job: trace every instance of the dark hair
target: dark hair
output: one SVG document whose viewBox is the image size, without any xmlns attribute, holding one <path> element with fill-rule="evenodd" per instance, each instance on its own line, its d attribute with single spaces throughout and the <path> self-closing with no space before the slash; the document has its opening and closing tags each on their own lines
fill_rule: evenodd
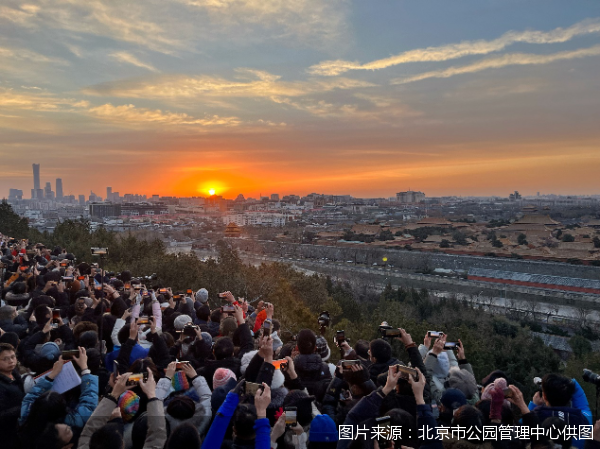
<svg viewBox="0 0 600 449">
<path fill-rule="evenodd" d="M 83 332 L 80 336 L 78 340 L 78 345 L 83 347 L 87 349 L 95 348 L 98 342 L 98 336 L 97 332 L 91 330 L 89 331 Z"/>
<path fill-rule="evenodd" d="M 281 326 L 280 321 L 276 319 L 272 319 L 273 332 L 275 332 L 279 331 Z"/>
<path fill-rule="evenodd" d="M 129 339 L 130 326 L 129 324 L 125 324 L 119 331 L 117 335 L 118 340 L 121 346 L 122 345 Z M 136 339 L 137 341 L 137 337 L 136 335 Z"/>
<path fill-rule="evenodd" d="M 76 341 L 79 340 L 80 336 L 84 333 L 88 332 L 89 331 L 94 331 L 98 334 L 98 327 L 96 324 L 89 321 L 82 321 L 73 327 L 73 335 Z"/>
<path fill-rule="evenodd" d="M 46 304 L 41 304 L 35 308 L 33 313 L 36 319 L 37 324 L 41 328 L 43 328 L 47 321 L 51 319 L 52 314 L 49 308 Z"/>
<path fill-rule="evenodd" d="M 390 360 L 392 353 L 392 349 L 390 344 L 386 341 L 382 339 L 376 339 L 371 341 L 370 346 L 371 356 L 375 358 L 378 363 L 384 363 Z"/>
<path fill-rule="evenodd" d="M 211 312 L 210 317 L 211 322 L 219 323 L 221 320 L 223 314 L 222 313 L 220 309 L 216 309 Z"/>
<path fill-rule="evenodd" d="M 200 448 L 202 442 L 199 435 L 196 427 L 189 423 L 183 423 L 175 428 L 171 434 L 165 446 L 166 449 L 196 449 Z"/>
<path fill-rule="evenodd" d="M 0 353 L 4 352 L 5 351 L 15 351 L 15 350 L 14 346 L 8 343 L 0 343 Z"/>
<path fill-rule="evenodd" d="M 356 351 L 357 356 L 367 359 L 369 358 L 368 354 L 369 346 L 369 342 L 366 340 L 362 339 L 357 341 L 354 347 L 355 353 Z"/>
<path fill-rule="evenodd" d="M 254 424 L 257 418 L 255 406 L 251 404 L 239 404 L 234 413 L 232 421 L 233 421 L 233 427 L 236 433 L 236 437 L 245 440 L 253 439 L 255 436 Z"/>
<path fill-rule="evenodd" d="M 201 320 L 205 321 L 209 321 L 208 320 L 210 316 L 210 310 L 208 306 L 204 305 L 201 305 L 196 311 L 196 317 Z"/>
<path fill-rule="evenodd" d="M 558 374 L 551 373 L 544 376 L 542 380 L 542 390 L 548 403 L 553 407 L 566 406 L 568 405 L 575 391 L 575 387 L 571 379 Z"/>
<path fill-rule="evenodd" d="M 90 265 L 84 262 L 81 262 L 77 267 L 79 271 L 80 275 L 90 275 L 91 273 L 91 269 Z"/>
<path fill-rule="evenodd" d="M 15 311 L 14 307 L 9 305 L 5 305 L 5 306 L 0 307 L 0 320 L 11 320 L 12 322 L 12 317 Z"/>
<path fill-rule="evenodd" d="M 480 410 L 475 407 L 471 405 L 463 405 L 454 412 L 454 418 L 453 425 L 462 426 L 468 428 L 472 426 L 477 429 L 482 429 L 484 420 L 483 415 Z"/>
<path fill-rule="evenodd" d="M 26 285 L 24 282 L 14 282 L 12 286 L 12 290 L 14 294 L 24 294 L 26 291 L 27 286 Z"/>
<path fill-rule="evenodd" d="M 138 359 L 133 362 L 130 366 L 128 371 L 132 373 L 147 373 L 147 368 L 150 368 L 153 374 L 155 380 L 157 380 L 161 377 L 154 362 L 151 358 L 147 357 L 143 359 Z"/>
<path fill-rule="evenodd" d="M 58 430 L 56 427 L 56 423 L 51 422 L 46 425 L 41 433 L 37 433 L 37 442 L 34 447 L 37 449 L 60 449 L 67 444 L 59 438 Z"/>
<path fill-rule="evenodd" d="M 24 447 L 35 447 L 35 442 L 41 438 L 41 432 L 49 432 L 48 438 L 49 442 L 53 434 L 48 425 L 54 426 L 54 424 L 62 422 L 67 414 L 67 406 L 66 401 L 62 395 L 52 391 L 47 391 L 38 397 L 31 406 L 28 417 L 19 430 L 20 436 Z M 58 434 L 55 428 L 56 436 Z"/>
<path fill-rule="evenodd" d="M 415 445 L 417 440 L 416 435 L 418 435 L 417 424 L 414 416 L 406 410 L 399 408 L 395 408 L 388 411 L 387 413 L 390 417 L 390 426 L 398 426 L 403 429 L 410 429 L 402 432 L 403 438 L 395 439 L 394 442 L 396 448 L 400 448 L 402 445 L 410 447 L 416 447 Z"/>
<path fill-rule="evenodd" d="M 123 437 L 119 430 L 119 426 L 115 423 L 108 423 L 93 433 L 89 442 L 89 449 L 121 449 L 123 446 Z"/>
<path fill-rule="evenodd" d="M 170 333 L 166 332 L 164 333 L 162 333 L 161 336 L 165 341 L 166 345 L 170 348 L 174 346 L 175 342 L 174 338 L 173 337 Z"/>
<path fill-rule="evenodd" d="M 302 329 L 297 336 L 297 344 L 299 352 L 306 355 L 311 354 L 315 352 L 316 344 L 316 336 L 312 330 L 308 329 Z"/>
<path fill-rule="evenodd" d="M 228 337 L 221 337 L 215 344 L 213 349 L 216 360 L 221 360 L 234 355 L 234 345 L 232 340 Z"/>
</svg>

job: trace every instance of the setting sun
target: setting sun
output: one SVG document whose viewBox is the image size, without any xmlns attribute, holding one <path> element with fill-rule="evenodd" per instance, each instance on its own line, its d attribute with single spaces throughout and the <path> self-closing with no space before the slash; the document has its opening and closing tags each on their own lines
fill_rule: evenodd
<svg viewBox="0 0 600 449">
<path fill-rule="evenodd" d="M 210 188 L 209 193 L 211 196 L 215 195 L 215 189 L 211 189 Z"/>
</svg>

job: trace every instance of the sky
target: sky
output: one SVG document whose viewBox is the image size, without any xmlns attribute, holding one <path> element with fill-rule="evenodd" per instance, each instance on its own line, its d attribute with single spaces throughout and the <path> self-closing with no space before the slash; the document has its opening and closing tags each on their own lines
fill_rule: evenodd
<svg viewBox="0 0 600 449">
<path fill-rule="evenodd" d="M 430 1 L 396 0 L 144 0 L 2 0 L 0 6 L 0 197 L 7 196 L 9 188 L 23 189 L 27 199 L 33 186 L 31 163 L 40 163 L 42 184 L 62 177 L 65 194 L 106 194 L 106 185 L 121 193 L 206 196 L 211 188 L 224 197 L 320 193 L 384 198 L 409 189 L 425 192 L 427 196 L 458 195 L 507 195 L 516 189 L 523 193 L 600 194 L 600 3 L 596 0 L 485 0 Z"/>
</svg>

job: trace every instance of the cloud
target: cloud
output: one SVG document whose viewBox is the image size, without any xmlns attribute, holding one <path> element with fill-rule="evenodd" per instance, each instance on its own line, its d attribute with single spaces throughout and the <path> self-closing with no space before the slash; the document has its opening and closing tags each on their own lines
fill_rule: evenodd
<svg viewBox="0 0 600 449">
<path fill-rule="evenodd" d="M 41 93 L 35 94 L 28 92 L 17 92 L 12 89 L 0 89 L 0 109 L 15 109 L 41 111 L 71 111 L 75 108 L 83 108 L 89 106 L 89 102 L 71 99 L 58 98 L 50 94 Z"/>
<path fill-rule="evenodd" d="M 144 68 L 154 72 L 159 72 L 156 68 L 149 64 L 145 63 L 141 61 L 135 56 L 125 51 L 116 52 L 111 54 L 110 56 L 116 59 L 121 62 L 128 63 L 138 67 Z"/>
<path fill-rule="evenodd" d="M 364 81 L 345 78 L 338 78 L 322 80 L 294 81 L 281 81 L 280 76 L 263 71 L 247 69 L 238 69 L 239 79 L 230 80 L 222 77 L 204 75 L 193 77 L 182 75 L 169 75 L 144 79 L 135 79 L 105 83 L 84 89 L 84 94 L 106 96 L 154 99 L 172 99 L 212 97 L 263 98 L 284 97 L 297 97 L 317 93 L 332 91 L 337 89 L 346 90 L 376 86 Z"/>
<path fill-rule="evenodd" d="M 3 59 L 11 59 L 14 61 L 20 61 L 36 63 L 50 63 L 62 65 L 68 65 L 67 61 L 57 58 L 49 57 L 31 50 L 20 48 L 14 48 L 0 47 L 0 61 Z M 11 69 L 11 67 L 3 67 L 6 69 Z"/>
<path fill-rule="evenodd" d="M 446 61 L 472 55 L 482 55 L 503 50 L 508 46 L 516 43 L 547 44 L 566 42 L 578 36 L 600 32 L 600 19 L 581 21 L 567 28 L 559 28 L 546 32 L 533 30 L 529 31 L 509 31 L 498 38 L 490 41 L 483 40 L 469 41 L 441 46 L 410 50 L 390 57 L 373 61 L 363 64 L 356 62 L 341 60 L 324 61 L 316 65 L 311 66 L 308 70 L 312 75 L 335 76 L 351 70 L 378 70 L 406 63 L 419 62 Z"/>
<path fill-rule="evenodd" d="M 158 109 L 154 110 L 143 108 L 137 108 L 132 104 L 117 106 L 108 103 L 103 105 L 91 108 L 87 111 L 92 115 L 99 118 L 119 123 L 127 122 L 125 123 L 141 124 L 156 123 L 168 125 L 193 125 L 205 127 L 216 126 L 237 126 L 242 122 L 236 117 L 220 117 L 216 115 L 206 117 L 201 119 L 195 118 L 184 113 L 178 113 L 164 112 Z"/>
<path fill-rule="evenodd" d="M 457 75 L 472 73 L 494 68 L 500 68 L 513 65 L 536 65 L 552 63 L 556 61 L 576 59 L 581 58 L 600 55 L 600 45 L 588 48 L 545 55 L 528 54 L 522 53 L 507 54 L 502 56 L 485 59 L 465 66 L 456 66 L 441 70 L 427 72 L 403 78 L 399 78 L 391 80 L 391 84 L 404 84 L 431 78 L 448 78 Z"/>
</svg>

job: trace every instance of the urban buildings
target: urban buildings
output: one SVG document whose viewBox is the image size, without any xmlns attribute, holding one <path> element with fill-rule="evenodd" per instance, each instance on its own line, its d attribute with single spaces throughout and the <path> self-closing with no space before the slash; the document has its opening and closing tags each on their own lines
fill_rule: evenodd
<svg viewBox="0 0 600 449">
<path fill-rule="evenodd" d="M 415 203 L 421 203 L 425 201 L 425 194 L 419 191 L 419 192 L 408 190 L 410 191 L 400 192 L 396 194 L 396 198 L 398 202 L 406 204 Z"/>
</svg>

